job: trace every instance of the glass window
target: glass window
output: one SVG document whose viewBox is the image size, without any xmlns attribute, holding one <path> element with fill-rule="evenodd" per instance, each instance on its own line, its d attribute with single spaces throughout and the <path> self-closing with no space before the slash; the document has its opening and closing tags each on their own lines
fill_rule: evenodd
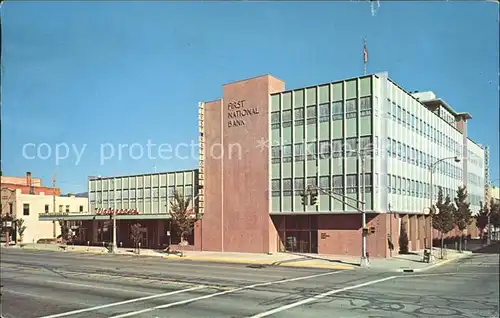
<svg viewBox="0 0 500 318">
<path fill-rule="evenodd" d="M 400 176 L 398 176 L 397 179 L 397 193 L 399 194 L 403 193 L 401 191 L 402 186 L 402 182 L 400 181 L 402 181 Z"/>
<path fill-rule="evenodd" d="M 283 148 L 283 162 L 290 162 L 292 159 L 292 145 L 284 145 Z"/>
<path fill-rule="evenodd" d="M 130 199 L 135 199 L 136 197 L 136 191 L 135 189 L 131 189 L 129 192 L 129 195 Z M 161 188 L 164 189 L 166 188 Z"/>
<path fill-rule="evenodd" d="M 281 186 L 280 183 L 280 179 L 273 179 L 271 182 L 272 195 L 273 197 L 280 196 L 280 190 Z"/>
<path fill-rule="evenodd" d="M 386 149 L 388 158 L 389 157 L 391 156 L 391 148 L 392 150 L 391 146 L 392 140 L 390 137 L 387 137 L 386 144 Z"/>
<path fill-rule="evenodd" d="M 301 194 L 304 192 L 305 188 L 305 182 L 304 178 L 295 178 L 294 181 L 294 185 L 295 193 L 300 195 Z"/>
<path fill-rule="evenodd" d="M 406 178 L 402 178 L 402 186 L 401 184 L 402 195 L 406 195 Z"/>
<path fill-rule="evenodd" d="M 356 99 L 346 100 L 346 118 L 355 118 L 357 113 L 357 101 Z"/>
<path fill-rule="evenodd" d="M 392 140 L 392 157 L 396 158 L 397 150 L 397 142 L 394 140 Z"/>
<path fill-rule="evenodd" d="M 311 160 L 316 159 L 317 153 L 317 143 L 315 142 L 310 142 L 308 143 L 307 144 L 307 156 L 308 160 Z"/>
<path fill-rule="evenodd" d="M 334 158 L 338 158 L 343 156 L 343 140 L 339 139 L 334 139 L 336 140 L 333 140 L 332 148 L 333 156 Z"/>
<path fill-rule="evenodd" d="M 392 178 L 392 193 L 395 194 L 396 194 L 396 176 L 393 175 Z"/>
<path fill-rule="evenodd" d="M 294 110 L 295 121 L 295 125 L 298 126 L 303 125 L 304 123 L 304 108 L 298 108 Z"/>
<path fill-rule="evenodd" d="M 330 178 L 327 176 L 323 176 L 319 178 L 319 187 L 323 188 L 324 189 L 330 189 Z"/>
<path fill-rule="evenodd" d="M 342 120 L 343 118 L 343 106 L 342 102 L 334 102 L 332 105 L 332 120 Z"/>
<path fill-rule="evenodd" d="M 30 210 L 30 205 L 25 203 L 24 205 L 23 203 L 23 215 L 28 216 L 29 216 Z M 68 210 L 67 212 L 69 212 Z"/>
<path fill-rule="evenodd" d="M 398 141 L 397 143 L 398 149 L 397 148 L 398 154 L 398 159 L 401 160 L 402 152 L 401 142 Z"/>
<path fill-rule="evenodd" d="M 308 107 L 307 108 L 307 124 L 312 124 L 316 123 L 317 111 L 317 106 L 310 106 Z"/>
<path fill-rule="evenodd" d="M 310 177 L 308 178 L 307 179 L 307 185 L 312 185 L 317 186 L 317 178 L 315 177 Z"/>
<path fill-rule="evenodd" d="M 324 159 L 330 157 L 331 149 L 330 150 L 331 146 L 330 141 L 320 141 L 319 144 L 319 148 L 320 158 Z"/>
<path fill-rule="evenodd" d="M 343 176 L 333 176 L 332 179 L 332 183 L 334 188 L 343 188 Z"/>
<path fill-rule="evenodd" d="M 368 154 L 372 153 L 373 146 L 371 142 L 371 138 L 370 136 L 366 136 L 364 137 L 360 137 L 360 152 L 363 154 Z"/>
<path fill-rule="evenodd" d="M 286 110 L 282 112 L 282 126 L 285 127 L 291 127 L 292 125 L 292 111 L 290 110 Z"/>
<path fill-rule="evenodd" d="M 292 194 L 292 179 L 283 179 L 283 195 L 286 196 L 291 196 Z"/>
<path fill-rule="evenodd" d="M 320 104 L 319 107 L 320 117 L 319 121 L 322 122 L 329 122 L 330 120 L 330 104 L 328 103 L 326 104 Z"/>
<path fill-rule="evenodd" d="M 401 123 L 401 119 L 402 115 L 401 112 L 401 108 L 402 107 L 398 106 L 397 111 L 397 117 L 398 123 Z"/>
<path fill-rule="evenodd" d="M 358 184 L 357 175 L 347 175 L 346 177 L 347 193 L 356 193 Z"/>
<path fill-rule="evenodd" d="M 295 161 L 301 161 L 305 159 L 305 152 L 304 148 L 305 148 L 303 143 L 299 143 L 294 145 L 294 149 Z"/>
<path fill-rule="evenodd" d="M 357 138 L 347 138 L 345 148 L 346 146 L 346 155 L 347 157 L 351 156 L 352 157 L 357 155 Z"/>
<path fill-rule="evenodd" d="M 389 173 L 387 176 L 387 192 L 390 193 L 391 193 L 392 185 L 392 177 Z"/>
<path fill-rule="evenodd" d="M 371 100 L 371 96 L 367 97 L 360 98 L 360 116 L 370 116 L 371 114 L 372 107 Z"/>
<path fill-rule="evenodd" d="M 272 158 L 280 158 L 281 156 L 281 147 L 279 146 L 272 146 L 271 148 L 271 152 Z"/>
<path fill-rule="evenodd" d="M 392 116 L 394 121 L 398 120 L 397 119 L 397 106 L 393 101 L 392 104 Z"/>
</svg>

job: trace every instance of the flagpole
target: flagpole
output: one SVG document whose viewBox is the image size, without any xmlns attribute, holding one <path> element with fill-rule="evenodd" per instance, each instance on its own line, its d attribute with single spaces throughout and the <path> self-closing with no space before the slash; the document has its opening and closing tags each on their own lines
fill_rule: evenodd
<svg viewBox="0 0 500 318">
<path fill-rule="evenodd" d="M 363 54 L 364 71 L 364 74 L 366 77 L 367 73 L 367 67 L 368 55 L 366 43 L 366 38 L 364 39 Z"/>
</svg>

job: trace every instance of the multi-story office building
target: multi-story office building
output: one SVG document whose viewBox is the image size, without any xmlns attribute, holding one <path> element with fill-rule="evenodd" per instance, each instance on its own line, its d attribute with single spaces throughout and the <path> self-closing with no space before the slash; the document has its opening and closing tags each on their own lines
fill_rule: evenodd
<svg viewBox="0 0 500 318">
<path fill-rule="evenodd" d="M 466 127 L 470 114 L 456 112 L 444 101 L 431 93 L 408 93 L 383 73 L 291 90 L 285 90 L 283 81 L 268 75 L 223 85 L 223 99 L 202 104 L 202 166 L 205 180 L 203 233 L 218 233 L 203 237 L 203 249 L 250 252 L 274 252 L 282 250 L 321 253 L 360 255 L 361 245 L 361 216 L 354 207 L 360 207 L 356 200 L 363 200 L 361 176 L 364 172 L 364 195 L 369 227 L 375 231 L 368 238 L 368 252 L 373 256 L 389 256 L 388 234 L 396 246 L 402 226 L 408 233 L 412 250 L 423 248 L 430 231 L 428 215 L 431 192 L 436 199 L 439 187 L 443 187 L 446 195 L 453 196 L 458 186 L 464 184 L 468 186 L 472 209 L 476 211 L 484 191 L 483 168 L 484 150 L 468 138 Z M 336 193 L 333 197 L 320 193 L 317 206 L 302 206 L 300 195 L 310 183 Z M 215 157 L 212 150 L 222 148 L 224 155 Z M 432 182 L 429 166 L 434 167 Z M 358 161 L 358 154 L 365 159 Z"/>
<path fill-rule="evenodd" d="M 191 200 L 190 207 L 192 211 L 193 202 L 197 203 L 198 185 L 198 169 L 193 170 L 110 177 L 91 177 L 88 181 L 88 212 L 82 213 L 75 212 L 54 215 L 50 214 L 45 216 L 46 220 L 54 220 L 65 219 L 79 225 L 79 239 L 83 242 L 90 242 L 95 243 L 112 241 L 112 221 L 111 216 L 116 209 L 117 217 L 117 242 L 124 247 L 132 246 L 130 229 L 133 224 L 139 223 L 143 226 L 144 230 L 141 246 L 152 248 L 162 247 L 170 242 L 166 234 L 171 234 L 171 238 L 174 243 L 179 239 L 175 232 L 171 231 L 169 208 L 175 191 Z M 192 242 L 192 236 L 187 239 Z"/>
<path fill-rule="evenodd" d="M 199 170 L 119 177 L 93 178 L 89 181 L 89 215 L 75 215 L 74 219 L 87 220 L 88 240 L 101 241 L 109 239 L 109 216 L 102 215 L 102 209 L 114 208 L 123 210 L 118 217 L 118 240 L 128 243 L 130 225 L 139 220 L 147 229 L 142 246 L 154 247 L 164 245 L 169 216 L 166 205 L 175 188 L 196 200 L 195 208 L 201 217 L 196 223 L 193 239 L 196 250 L 269 253 L 281 251 L 292 251 L 329 254 L 361 255 L 361 209 L 365 209 L 370 233 L 367 239 L 368 253 L 373 257 L 391 256 L 391 245 L 397 250 L 400 233 L 404 229 L 408 233 L 410 250 L 418 250 L 427 245 L 431 232 L 428 211 L 432 197 L 437 198 L 438 187 L 442 187 L 447 195 L 453 196 L 459 185 L 467 185 L 472 209 L 476 212 L 484 192 L 484 150 L 467 137 L 468 113 L 457 113 L 444 101 L 431 92 L 407 92 L 388 77 L 386 73 L 381 73 L 285 91 L 285 82 L 267 75 L 223 85 L 223 98 L 199 104 L 200 160 Z M 320 192 L 317 205 L 303 207 L 301 195 L 308 185 L 315 185 L 326 191 L 331 191 L 332 196 Z"/>
</svg>

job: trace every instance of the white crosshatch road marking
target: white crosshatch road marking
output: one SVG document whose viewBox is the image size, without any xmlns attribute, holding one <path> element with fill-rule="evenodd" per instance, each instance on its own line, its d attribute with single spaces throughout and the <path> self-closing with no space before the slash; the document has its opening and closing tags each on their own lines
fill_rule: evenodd
<svg viewBox="0 0 500 318">
<path fill-rule="evenodd" d="M 39 318 L 53 318 L 64 317 L 72 315 L 80 314 L 81 313 L 95 311 L 106 308 L 124 305 L 136 302 L 145 301 L 157 298 L 183 293 L 201 289 L 206 287 L 204 286 L 199 286 L 190 288 L 165 293 L 148 296 L 113 303 L 87 308 L 76 310 L 71 311 L 63 313 L 46 316 Z"/>
<path fill-rule="evenodd" d="M 327 292 L 299 301 L 267 311 L 261 313 L 248 318 L 260 318 L 267 317 L 273 314 L 280 312 L 306 304 L 329 296 L 335 294 L 350 290 L 359 288 L 390 280 L 399 277 L 397 276 L 391 276 L 385 278 L 366 282 L 364 283 L 351 286 L 334 290 Z"/>
<path fill-rule="evenodd" d="M 157 306 L 152 307 L 141 310 L 130 312 L 115 316 L 109 318 L 121 318 L 134 316 L 153 311 L 160 309 L 163 309 L 181 305 L 191 303 L 197 301 L 211 298 L 224 295 L 238 292 L 243 290 L 247 290 L 259 287 L 279 284 L 282 283 L 292 282 L 314 278 L 330 275 L 337 274 L 344 271 L 339 271 L 335 272 L 331 272 L 313 275 L 293 278 L 261 283 L 254 284 L 242 287 L 207 295 L 193 298 Z"/>
</svg>

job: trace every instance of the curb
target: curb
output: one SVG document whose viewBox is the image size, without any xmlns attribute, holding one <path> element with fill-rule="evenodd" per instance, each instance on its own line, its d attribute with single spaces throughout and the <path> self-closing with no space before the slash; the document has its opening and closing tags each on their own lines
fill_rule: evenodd
<svg viewBox="0 0 500 318">
<path fill-rule="evenodd" d="M 250 260 L 243 260 L 228 258 L 215 258 L 193 257 L 188 256 L 182 257 L 174 258 L 167 256 L 162 256 L 163 259 L 180 260 L 184 261 L 207 262 L 215 263 L 238 264 L 257 265 L 275 267 L 305 268 L 327 269 L 344 270 L 351 270 L 356 268 L 355 266 L 343 265 L 321 265 L 301 264 L 301 262 L 292 262 L 280 264 L 273 264 L 276 262 L 270 262 Z"/>
<path fill-rule="evenodd" d="M 394 271 L 396 272 L 410 273 L 419 272 L 424 272 L 435 268 L 463 258 L 469 257 L 472 254 L 467 253 L 454 258 L 449 259 L 445 260 L 439 261 L 433 264 L 422 268 L 412 269 L 409 268 L 405 269 L 398 269 Z"/>
</svg>

